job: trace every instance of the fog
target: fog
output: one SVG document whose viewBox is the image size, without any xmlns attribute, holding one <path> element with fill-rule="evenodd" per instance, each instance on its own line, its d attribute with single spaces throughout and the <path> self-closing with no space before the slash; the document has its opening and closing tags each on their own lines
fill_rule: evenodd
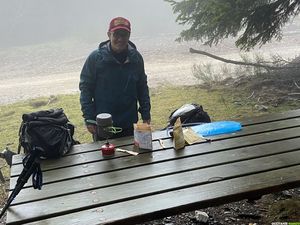
<svg viewBox="0 0 300 225">
<path fill-rule="evenodd" d="M 224 63 L 202 55 L 189 53 L 190 46 L 231 60 L 240 60 L 241 51 L 235 47 L 234 39 L 226 39 L 216 46 L 205 46 L 199 42 L 183 42 L 179 43 L 174 41 L 179 34 L 183 27 L 175 22 L 176 18 L 172 11 L 171 5 L 163 0 L 49 0 L 0 0 L 1 4 L 0 11 L 0 31 L 0 105 L 42 96 L 62 94 L 78 93 L 79 76 L 83 65 L 90 52 L 97 48 L 100 42 L 107 40 L 107 31 L 110 20 L 115 17 L 120 16 L 126 17 L 131 21 L 132 27 L 131 41 L 135 43 L 145 62 L 145 68 L 150 88 L 168 85 L 193 85 L 199 82 L 193 75 L 191 69 L 194 64 L 211 64 L 218 73 Z M 300 17 L 290 21 L 283 31 L 284 35 L 281 41 L 273 41 L 260 48 L 256 48 L 248 54 L 250 58 L 255 58 L 256 54 L 263 57 L 267 60 L 273 55 L 280 55 L 286 59 L 292 58 L 300 53 Z M 232 68 L 233 72 L 238 68 Z"/>
<path fill-rule="evenodd" d="M 128 18 L 132 24 L 132 35 L 137 36 L 153 36 L 162 32 L 175 32 L 179 33 L 181 27 L 175 23 L 176 16 L 172 12 L 170 4 L 161 0 L 0 0 L 1 4 L 0 13 L 0 29 L 1 33 L 0 40 L 0 47 L 5 47 L 19 45 L 23 45 L 57 40 L 65 38 L 84 38 L 92 41 L 105 38 L 109 22 L 113 17 L 120 16 Z"/>
</svg>

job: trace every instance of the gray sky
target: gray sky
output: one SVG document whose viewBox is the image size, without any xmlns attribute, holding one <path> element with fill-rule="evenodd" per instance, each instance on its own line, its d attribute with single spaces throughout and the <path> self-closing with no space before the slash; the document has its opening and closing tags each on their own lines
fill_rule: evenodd
<svg viewBox="0 0 300 225">
<path fill-rule="evenodd" d="M 129 19 L 132 24 L 132 35 L 137 36 L 153 36 L 159 33 L 179 33 L 182 27 L 175 23 L 176 16 L 172 13 L 172 9 L 170 4 L 161 0 L 0 0 L 0 28 L 1 32 L 0 39 L 0 47 L 37 43 L 47 41 L 51 41 L 67 37 L 78 38 L 86 37 L 91 40 L 101 40 L 106 37 L 107 28 L 110 21 L 113 17 L 119 16 L 123 16 Z"/>
</svg>

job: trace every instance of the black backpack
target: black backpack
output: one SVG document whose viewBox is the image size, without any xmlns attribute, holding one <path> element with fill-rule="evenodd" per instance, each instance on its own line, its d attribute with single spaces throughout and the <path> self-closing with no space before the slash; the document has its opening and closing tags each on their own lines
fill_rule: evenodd
<svg viewBox="0 0 300 225">
<path fill-rule="evenodd" d="M 175 126 L 173 125 L 179 116 L 182 124 L 192 124 L 203 123 L 207 123 L 211 122 L 210 116 L 209 116 L 207 112 L 204 111 L 202 106 L 194 103 L 190 104 L 186 104 L 175 110 L 170 114 L 168 123 L 167 127 Z"/>
<path fill-rule="evenodd" d="M 22 122 L 19 131 L 19 143 L 18 152 L 19 154 L 22 146 L 25 154 L 29 153 L 35 148 L 39 148 L 41 151 L 40 157 L 47 158 L 58 158 L 66 154 L 74 144 L 78 143 L 73 138 L 74 131 L 74 127 L 69 121 L 62 108 L 53 109 L 35 112 L 27 114 L 23 114 L 22 118 Z"/>
<path fill-rule="evenodd" d="M 73 139 L 74 127 L 69 121 L 67 117 L 61 108 L 57 109 L 53 109 L 35 112 L 27 114 L 23 114 L 22 121 L 19 131 L 19 143 L 18 152 L 19 154 L 22 146 L 26 155 L 22 161 L 24 167 L 18 178 L 14 189 L 10 195 L 0 214 L 0 218 L 2 217 L 12 202 L 27 182 L 31 175 L 32 177 L 32 185 L 34 189 L 41 189 L 43 184 L 42 169 L 41 171 L 40 160 L 42 158 L 58 158 L 66 154 L 74 144 L 80 143 Z"/>
</svg>

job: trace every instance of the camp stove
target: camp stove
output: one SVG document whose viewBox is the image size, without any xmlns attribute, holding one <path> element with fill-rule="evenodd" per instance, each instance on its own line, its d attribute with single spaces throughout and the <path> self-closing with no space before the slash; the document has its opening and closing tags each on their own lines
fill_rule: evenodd
<svg viewBox="0 0 300 225">
<path fill-rule="evenodd" d="M 98 136 L 104 139 L 106 139 L 106 143 L 105 144 L 101 146 L 100 150 L 102 151 L 102 155 L 105 157 L 109 157 L 114 155 L 115 151 L 115 145 L 111 143 L 110 144 L 108 140 L 113 134 L 113 129 L 112 131 L 113 123 L 111 114 L 107 113 L 102 113 L 97 115 L 96 120 L 97 128 L 97 132 Z"/>
</svg>

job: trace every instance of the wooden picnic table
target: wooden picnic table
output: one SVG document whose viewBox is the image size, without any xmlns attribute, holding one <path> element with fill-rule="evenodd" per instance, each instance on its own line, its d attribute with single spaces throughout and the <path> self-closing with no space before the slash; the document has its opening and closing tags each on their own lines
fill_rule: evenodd
<svg viewBox="0 0 300 225">
<path fill-rule="evenodd" d="M 133 224 L 142 222 L 193 210 L 241 200 L 300 186 L 300 110 L 286 112 L 247 119 L 242 122 L 243 129 L 235 133 L 208 137 L 212 142 L 204 142 L 188 146 L 181 150 L 175 150 L 171 139 L 166 131 L 153 132 L 153 151 L 143 152 L 136 156 L 118 152 L 111 159 L 103 158 L 99 148 L 104 142 L 98 142 L 78 145 L 74 146 L 67 156 L 57 160 L 46 160 L 42 162 L 44 185 L 41 190 L 33 190 L 30 180 L 8 208 L 7 224 L 39 224 L 43 225 L 76 224 Z M 11 171 L 10 189 L 14 188 L 18 175 L 23 168 L 21 162 L 23 156 L 17 154 L 13 159 L 13 164 Z M 133 150 L 133 137 L 128 137 L 110 141 L 122 149 Z M 164 149 L 160 144 L 159 139 L 163 141 Z"/>
</svg>

